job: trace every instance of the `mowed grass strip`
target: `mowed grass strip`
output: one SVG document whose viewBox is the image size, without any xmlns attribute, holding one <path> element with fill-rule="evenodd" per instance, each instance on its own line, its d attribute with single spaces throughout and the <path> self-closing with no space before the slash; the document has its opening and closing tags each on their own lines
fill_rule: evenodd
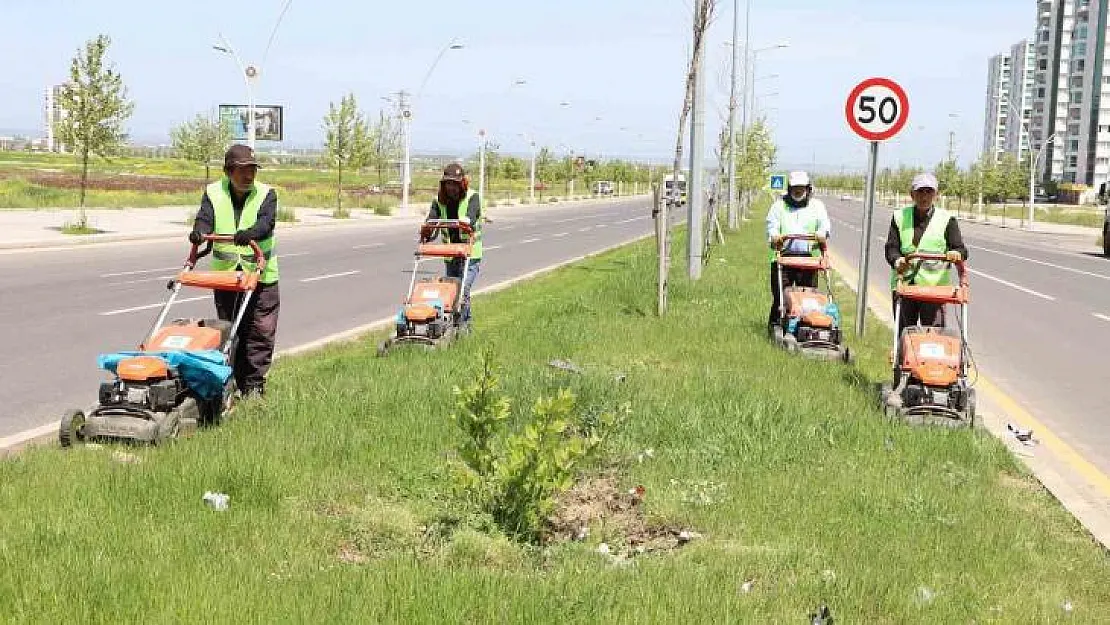
<svg viewBox="0 0 1110 625">
<path fill-rule="evenodd" d="M 434 353 L 399 351 L 377 359 L 375 338 L 278 363 L 263 403 L 245 404 L 227 425 L 163 449 L 34 449 L 0 465 L 0 622 L 321 622 L 798 623 L 823 602 L 842 623 L 1103 622 L 1110 609 L 1110 565 L 1105 554 L 997 441 L 985 433 L 918 429 L 883 421 L 870 386 L 885 375 L 886 331 L 874 318 L 856 367 L 802 360 L 772 348 L 766 337 L 767 264 L 759 227 L 748 226 L 714 251 L 699 283 L 687 282 L 678 232 L 669 315 L 654 317 L 654 243 L 633 245 L 475 302 L 476 333 L 448 350 Z M 484 346 L 493 346 L 518 418 L 540 397 L 569 386 L 587 413 L 631 402 L 633 412 L 600 464 L 582 479 L 613 475 L 620 492 L 643 484 L 645 522 L 690 530 L 701 536 L 673 551 L 618 558 L 597 552 L 601 540 L 621 556 L 629 552 L 616 528 L 596 521 L 585 540 L 541 547 L 513 544 L 453 497 L 447 462 L 462 437 L 452 422 L 452 387 L 473 381 Z M 230 494 L 229 510 L 215 512 L 200 500 L 206 490 Z M 570 360 L 584 372 L 573 374 L 547 365 L 553 359 Z M 853 319 L 852 300 L 840 299 L 845 319 Z"/>
</svg>

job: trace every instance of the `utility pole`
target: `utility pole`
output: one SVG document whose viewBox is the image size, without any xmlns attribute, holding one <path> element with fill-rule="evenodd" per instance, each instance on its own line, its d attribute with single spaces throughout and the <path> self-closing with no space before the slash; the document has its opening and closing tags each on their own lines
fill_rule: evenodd
<svg viewBox="0 0 1110 625">
<path fill-rule="evenodd" d="M 401 215 L 408 215 L 410 211 L 411 165 L 411 109 L 408 99 L 409 93 L 402 89 L 397 95 L 398 108 L 401 116 L 404 148 L 404 160 L 402 168 L 402 181 L 403 191 L 402 196 Z"/>
<path fill-rule="evenodd" d="M 736 229 L 739 225 L 738 203 L 736 181 L 736 134 L 735 130 L 737 105 L 736 98 L 739 62 L 739 18 L 740 0 L 734 0 L 733 15 L 734 13 L 733 26 L 731 76 L 728 130 L 728 197 L 727 220 L 729 229 Z"/>
<path fill-rule="evenodd" d="M 742 167 L 747 157 L 748 135 L 748 115 L 749 107 L 747 94 L 750 86 L 749 76 L 751 49 L 750 43 L 751 33 L 751 0 L 747 0 L 746 6 L 743 73 L 743 94 L 744 98 L 743 109 L 743 120 L 741 126 L 741 139 L 742 143 L 741 162 Z M 746 195 L 741 201 L 743 216 L 746 220 L 748 213 L 748 199 Z"/>
<path fill-rule="evenodd" d="M 704 231 L 702 221 L 705 211 L 705 193 L 703 160 L 704 156 L 704 134 L 705 82 L 702 67 L 703 63 L 699 62 L 694 68 L 694 89 L 690 125 L 691 152 L 690 157 L 690 181 L 688 193 L 688 231 L 688 276 L 695 280 L 700 278 L 702 265 Z M 695 0 L 694 41 L 704 50 L 704 38 L 707 31 L 706 24 L 701 24 L 701 16 L 705 15 L 705 3 L 711 0 Z"/>
</svg>

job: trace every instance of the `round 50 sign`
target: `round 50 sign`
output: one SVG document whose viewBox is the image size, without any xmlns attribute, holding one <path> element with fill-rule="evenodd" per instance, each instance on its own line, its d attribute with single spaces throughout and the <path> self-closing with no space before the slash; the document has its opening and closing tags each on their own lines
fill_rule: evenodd
<svg viewBox="0 0 1110 625">
<path fill-rule="evenodd" d="M 908 120 L 909 102 L 904 90 L 894 81 L 884 78 L 870 78 L 857 85 L 852 91 L 848 98 L 845 111 L 848 124 L 857 135 L 868 141 L 886 141 L 900 132 Z"/>
</svg>

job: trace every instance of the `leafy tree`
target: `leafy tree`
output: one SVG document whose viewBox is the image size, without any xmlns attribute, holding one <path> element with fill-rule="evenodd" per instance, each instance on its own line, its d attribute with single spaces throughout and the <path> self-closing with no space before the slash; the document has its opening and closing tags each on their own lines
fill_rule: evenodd
<svg viewBox="0 0 1110 625">
<path fill-rule="evenodd" d="M 206 185 L 210 178 L 210 165 L 213 160 L 218 160 L 233 140 L 233 135 L 231 127 L 216 117 L 197 115 L 195 119 L 190 122 L 185 122 L 171 130 L 171 140 L 174 147 L 183 158 L 203 165 L 205 169 L 205 179 Z"/>
<path fill-rule="evenodd" d="M 81 164 L 79 228 L 88 227 L 85 206 L 89 159 L 93 155 L 107 158 L 119 153 L 127 138 L 123 126 L 134 110 L 134 105 L 128 99 L 121 75 L 114 71 L 105 58 L 111 39 L 105 35 L 100 35 L 86 42 L 84 48 L 71 61 L 70 80 L 61 91 L 59 103 L 62 113 L 55 126 L 55 132 L 61 142 L 73 150 Z"/>
<path fill-rule="evenodd" d="M 337 168 L 337 213 L 342 213 L 342 179 L 344 167 L 358 169 L 364 162 L 368 151 L 366 147 L 369 135 L 365 120 L 358 109 L 354 93 L 342 97 L 338 107 L 333 101 L 329 106 L 329 112 L 324 118 L 324 127 L 326 135 L 325 156 L 329 163 Z"/>
</svg>

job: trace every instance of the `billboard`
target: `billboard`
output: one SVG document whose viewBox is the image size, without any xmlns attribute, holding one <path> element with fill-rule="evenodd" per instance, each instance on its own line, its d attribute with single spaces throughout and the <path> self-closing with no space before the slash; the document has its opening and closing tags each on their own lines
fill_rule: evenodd
<svg viewBox="0 0 1110 625">
<path fill-rule="evenodd" d="M 283 141 L 283 107 L 279 105 L 255 105 L 254 109 L 256 141 Z M 249 107 L 245 105 L 219 105 L 219 112 L 220 119 L 231 126 L 234 141 L 246 141 L 248 137 L 247 123 Z"/>
</svg>

